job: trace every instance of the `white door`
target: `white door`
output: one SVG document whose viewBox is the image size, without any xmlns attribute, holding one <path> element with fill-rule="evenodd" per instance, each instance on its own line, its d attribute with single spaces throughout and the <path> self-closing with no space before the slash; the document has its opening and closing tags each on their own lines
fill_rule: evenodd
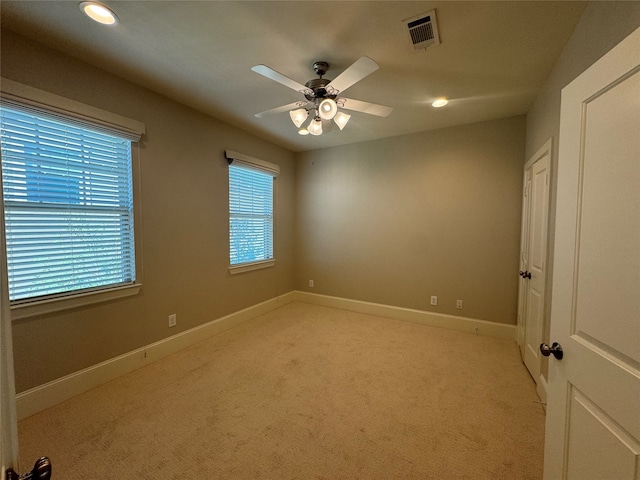
<svg viewBox="0 0 640 480">
<path fill-rule="evenodd" d="M 558 191 L 551 324 L 551 341 L 561 344 L 564 355 L 562 360 L 550 358 L 546 433 L 544 479 L 549 480 L 567 479 L 640 480 L 640 28 L 562 90 L 558 170 Z"/>
<path fill-rule="evenodd" d="M 15 392 L 13 366 L 13 351 L 12 347 L 8 287 L 5 249 L 4 220 L 4 209 L 0 208 L 0 317 L 0 474 L 0 478 L 4 480 L 6 476 L 6 470 L 10 468 L 15 470 L 17 466 L 18 447 L 17 438 L 17 426 L 15 402 Z M 0 187 L 0 207 L 4 205 L 2 198 L 2 190 Z"/>
<path fill-rule="evenodd" d="M 525 179 L 523 203 L 523 219 L 521 257 L 520 303 L 519 308 L 521 318 L 522 340 L 521 352 L 526 366 L 536 382 L 540 381 L 540 353 L 539 346 L 542 339 L 545 310 L 544 306 L 545 300 L 547 237 L 550 161 L 552 143 L 550 139 L 525 165 Z"/>
</svg>

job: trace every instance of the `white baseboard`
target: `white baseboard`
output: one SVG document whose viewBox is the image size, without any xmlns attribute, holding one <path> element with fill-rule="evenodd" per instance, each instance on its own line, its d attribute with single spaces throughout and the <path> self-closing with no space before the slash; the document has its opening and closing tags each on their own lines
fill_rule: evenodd
<svg viewBox="0 0 640 480">
<path fill-rule="evenodd" d="M 20 420 L 139 368 L 149 363 L 168 356 L 221 332 L 263 314 L 285 305 L 295 300 L 295 292 L 288 293 L 182 332 L 154 343 L 113 358 L 26 391 L 19 393 L 16 397 L 18 419 Z"/>
<path fill-rule="evenodd" d="M 470 333 L 486 336 L 516 340 L 516 325 L 510 325 L 464 317 L 450 315 L 386 305 L 304 292 L 295 291 L 295 300 L 303 302 L 384 317 Z"/>
</svg>

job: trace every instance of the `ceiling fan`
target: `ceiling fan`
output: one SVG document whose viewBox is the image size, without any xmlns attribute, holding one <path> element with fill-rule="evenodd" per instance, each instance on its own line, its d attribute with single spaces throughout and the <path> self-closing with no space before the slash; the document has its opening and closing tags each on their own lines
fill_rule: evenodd
<svg viewBox="0 0 640 480">
<path fill-rule="evenodd" d="M 264 65 L 259 65 L 252 67 L 252 71 L 271 79 L 304 95 L 305 99 L 286 105 L 255 114 L 259 118 L 288 111 L 293 122 L 298 128 L 301 135 L 311 134 L 316 135 L 322 135 L 322 120 L 328 121 L 333 120 L 338 126 L 342 130 L 349 120 L 351 116 L 341 111 L 341 109 L 354 111 L 382 117 L 388 116 L 392 111 L 391 107 L 361 101 L 347 98 L 340 96 L 346 89 L 375 71 L 380 67 L 370 58 L 362 56 L 333 80 L 322 78 L 329 68 L 329 63 L 322 61 L 318 61 L 313 64 L 313 68 L 319 78 L 310 80 L 303 85 Z M 309 123 L 303 127 L 308 117 L 312 117 Z"/>
</svg>

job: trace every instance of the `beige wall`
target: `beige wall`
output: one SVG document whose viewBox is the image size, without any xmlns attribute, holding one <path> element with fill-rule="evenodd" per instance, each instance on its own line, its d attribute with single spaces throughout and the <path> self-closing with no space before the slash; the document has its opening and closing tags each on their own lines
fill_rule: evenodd
<svg viewBox="0 0 640 480">
<path fill-rule="evenodd" d="M 549 343 L 552 282 L 552 275 L 557 181 L 554 173 L 557 169 L 558 156 L 561 90 L 574 79 L 614 46 L 640 26 L 640 1 L 622 2 L 593 2 L 588 5 L 574 32 L 557 60 L 544 85 L 527 115 L 526 144 L 526 158 L 529 159 L 549 138 L 553 138 L 552 175 L 550 203 L 548 264 L 548 280 L 546 284 L 546 301 L 544 335 L 544 341 Z M 543 359 L 543 376 L 547 375 L 548 359 Z"/>
<path fill-rule="evenodd" d="M 305 291 L 383 304 L 464 316 L 509 324 L 516 324 L 522 171 L 524 160 L 525 122 L 522 116 L 298 154 L 296 179 L 296 289 Z M 429 304 L 430 295 L 438 295 L 439 304 L 435 308 Z M 464 310 L 455 310 L 455 299 L 464 300 Z M 307 286 L 310 279 L 314 280 L 314 289 Z"/>
<path fill-rule="evenodd" d="M 24 319 L 14 323 L 13 332 L 17 390 L 21 391 L 97 363 L 238 310 L 293 290 L 293 243 L 294 154 L 102 71 L 50 50 L 4 30 L 2 34 L 2 76 L 75 100 L 142 121 L 147 129 L 140 148 L 141 188 L 137 193 L 142 207 L 142 222 L 136 226 L 136 234 L 143 238 L 143 293 L 134 297 L 45 317 Z M 222 153 L 228 148 L 279 164 L 282 170 L 277 182 L 277 233 L 275 251 L 277 262 L 274 268 L 231 276 L 228 272 L 228 189 L 227 166 Z M 168 329 L 167 315 L 177 313 L 178 327 Z"/>
</svg>

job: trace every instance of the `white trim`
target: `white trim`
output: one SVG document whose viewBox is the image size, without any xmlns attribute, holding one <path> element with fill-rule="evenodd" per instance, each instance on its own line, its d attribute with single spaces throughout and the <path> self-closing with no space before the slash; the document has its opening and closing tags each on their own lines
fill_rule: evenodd
<svg viewBox="0 0 640 480">
<path fill-rule="evenodd" d="M 226 150 L 225 153 L 226 160 L 231 160 L 230 164 L 235 161 L 245 166 L 259 170 L 270 174 L 276 176 L 280 173 L 280 166 L 276 164 L 256 158 L 230 150 Z"/>
<path fill-rule="evenodd" d="M 304 292 L 295 291 L 295 300 L 308 303 L 362 313 L 417 323 L 425 325 L 472 333 L 480 335 L 507 339 L 516 341 L 516 325 L 510 325 L 464 317 L 386 305 Z"/>
<path fill-rule="evenodd" d="M 550 137 L 538 150 L 535 154 L 531 156 L 529 160 L 526 163 L 523 170 L 527 170 L 529 168 L 539 160 L 543 157 L 548 154 L 551 156 L 553 151 L 553 137 Z"/>
<path fill-rule="evenodd" d="M 40 110 L 44 109 L 48 113 L 59 114 L 103 127 L 108 131 L 127 135 L 130 140 L 137 142 L 146 131 L 144 123 L 104 110 L 41 90 L 0 76 L 0 97 L 4 100 L 10 102 L 16 102 L 20 105 L 27 106 Z"/>
<path fill-rule="evenodd" d="M 143 285 L 137 283 L 129 285 L 103 289 L 81 293 L 72 293 L 67 296 L 56 297 L 35 301 L 28 301 L 11 305 L 11 317 L 12 321 L 80 307 L 92 304 L 133 296 L 138 294 Z"/>
<path fill-rule="evenodd" d="M 13 468 L 17 470 L 18 462 L 18 443 L 17 416 L 15 400 L 15 387 L 14 360 L 12 338 L 12 328 L 10 318 L 10 311 L 6 253 L 6 243 L 4 223 L 0 223 L 0 478 L 6 478 L 6 469 Z M 4 218 L 4 205 L 2 189 L 0 189 L 0 219 Z"/>
<path fill-rule="evenodd" d="M 23 419 L 36 413 L 137 369 L 149 363 L 166 357 L 244 322 L 294 301 L 295 296 L 293 291 L 220 318 L 108 360 L 18 394 L 16 398 L 17 405 L 18 419 Z"/>
<path fill-rule="evenodd" d="M 230 265 L 229 270 L 230 274 L 237 274 L 260 269 L 271 267 L 275 266 L 275 259 L 274 258 L 266 260 L 255 262 L 251 262 L 235 265 Z"/>
</svg>

